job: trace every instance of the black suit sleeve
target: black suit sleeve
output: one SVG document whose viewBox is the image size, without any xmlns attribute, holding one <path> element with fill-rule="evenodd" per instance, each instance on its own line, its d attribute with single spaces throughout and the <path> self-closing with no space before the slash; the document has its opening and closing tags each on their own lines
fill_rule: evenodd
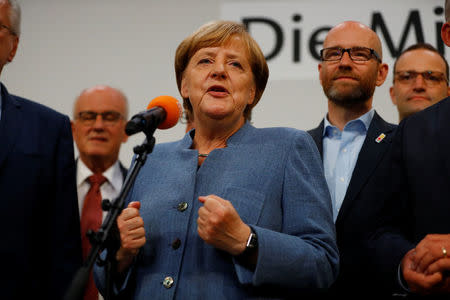
<svg viewBox="0 0 450 300">
<path fill-rule="evenodd" d="M 74 274 L 81 265 L 81 239 L 76 185 L 74 153 L 72 135 L 69 120 L 65 115 L 61 120 L 56 144 L 54 166 L 54 191 L 50 206 L 52 221 L 50 225 L 51 234 L 50 239 L 52 244 L 53 254 L 51 257 L 51 282 L 56 283 L 54 292 L 62 298 L 72 279 Z"/>
<path fill-rule="evenodd" d="M 384 168 L 379 168 L 385 170 L 384 174 L 379 173 L 375 175 L 384 177 L 383 183 L 383 187 L 384 194 L 379 197 L 378 201 L 383 201 L 383 207 L 377 218 L 377 225 L 375 230 L 369 240 L 369 255 L 373 260 L 377 272 L 380 276 L 379 281 L 388 286 L 391 286 L 394 290 L 399 289 L 397 271 L 402 258 L 414 245 L 411 241 L 411 237 L 407 231 L 411 229 L 410 218 L 411 209 L 409 206 L 411 196 L 408 191 L 408 184 L 404 161 L 403 144 L 404 122 L 398 128 L 393 142 L 390 147 L 387 154 L 388 158 L 384 162 L 390 167 Z"/>
</svg>

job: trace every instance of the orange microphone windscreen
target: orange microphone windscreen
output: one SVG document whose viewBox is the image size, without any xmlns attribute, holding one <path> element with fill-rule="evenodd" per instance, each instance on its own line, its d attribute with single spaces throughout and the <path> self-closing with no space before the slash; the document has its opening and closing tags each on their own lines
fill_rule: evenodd
<svg viewBox="0 0 450 300">
<path fill-rule="evenodd" d="M 181 115 L 182 110 L 179 101 L 175 98 L 171 96 L 163 95 L 155 98 L 148 104 L 147 110 L 157 106 L 163 108 L 166 112 L 166 117 L 164 121 L 157 127 L 160 129 L 167 129 L 172 127 L 176 125 Z"/>
</svg>

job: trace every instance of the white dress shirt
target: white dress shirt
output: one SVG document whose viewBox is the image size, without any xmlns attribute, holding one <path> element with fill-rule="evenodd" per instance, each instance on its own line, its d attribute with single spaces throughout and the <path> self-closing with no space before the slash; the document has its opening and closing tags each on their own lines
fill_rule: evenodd
<svg viewBox="0 0 450 300">
<path fill-rule="evenodd" d="M 116 161 L 113 165 L 104 172 L 103 173 L 107 180 L 100 188 L 102 199 L 108 199 L 112 201 L 117 197 L 121 189 L 124 180 L 123 175 L 121 171 L 119 161 Z M 84 199 L 90 187 L 90 183 L 88 181 L 89 176 L 93 175 L 93 172 L 83 163 L 81 159 L 77 159 L 77 172 L 76 176 L 77 180 L 77 185 L 78 199 L 80 218 L 84 202 Z M 103 221 L 108 212 L 103 211 Z"/>
<path fill-rule="evenodd" d="M 103 171 L 103 176 L 106 177 L 107 181 L 101 185 L 100 189 L 102 197 L 102 199 L 108 199 L 112 201 L 117 197 L 121 189 L 124 179 L 120 166 L 119 161 L 116 161 L 113 165 L 104 172 Z M 89 176 L 93 175 L 93 172 L 83 163 L 81 159 L 77 159 L 77 172 L 76 176 L 77 184 L 78 201 L 80 218 L 81 218 L 81 214 L 84 203 L 84 199 L 90 187 L 90 183 L 88 181 Z M 103 210 L 102 219 L 104 220 L 108 212 Z M 99 292 L 99 300 L 103 300 L 104 299 Z"/>
</svg>

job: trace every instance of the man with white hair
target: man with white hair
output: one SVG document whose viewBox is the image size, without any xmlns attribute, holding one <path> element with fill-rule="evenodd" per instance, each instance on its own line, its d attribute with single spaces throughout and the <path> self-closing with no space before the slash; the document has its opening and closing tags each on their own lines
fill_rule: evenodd
<svg viewBox="0 0 450 300">
<path fill-rule="evenodd" d="M 81 265 L 81 244 L 75 180 L 75 171 L 74 150 L 69 118 L 45 106 L 11 94 L 7 90 L 2 83 L 0 89 L 0 199 L 2 206 L 0 213 L 0 226 L 2 230 L 0 253 L 2 260 L 2 271 L 0 277 L 1 299 L 27 299 L 31 296 L 46 299 L 61 299 L 70 283 L 76 271 Z M 20 35 L 20 8 L 17 2 L 12 0 L 0 0 L 0 73 L 6 64 L 12 61 L 16 53 Z"/>
</svg>

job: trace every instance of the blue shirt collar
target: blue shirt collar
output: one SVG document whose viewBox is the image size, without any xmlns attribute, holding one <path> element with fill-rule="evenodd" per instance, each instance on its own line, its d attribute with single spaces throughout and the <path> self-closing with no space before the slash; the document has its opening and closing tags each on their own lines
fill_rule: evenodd
<svg viewBox="0 0 450 300">
<path fill-rule="evenodd" d="M 366 132 L 367 132 L 373 117 L 375 113 L 375 111 L 372 107 L 368 112 L 362 115 L 358 118 L 350 121 L 345 125 L 344 130 L 350 125 L 354 123 L 358 123 L 364 125 L 362 126 L 365 133 Z M 327 116 L 325 116 L 324 120 L 323 135 L 321 136 L 325 136 L 331 131 L 329 130 L 338 129 L 328 121 Z"/>
</svg>

